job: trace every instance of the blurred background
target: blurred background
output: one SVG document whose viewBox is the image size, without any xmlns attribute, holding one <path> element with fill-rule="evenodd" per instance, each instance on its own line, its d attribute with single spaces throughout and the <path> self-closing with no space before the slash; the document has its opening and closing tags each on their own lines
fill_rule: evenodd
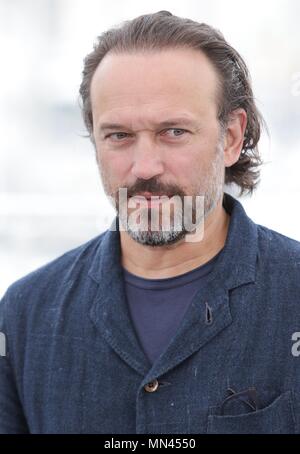
<svg viewBox="0 0 300 454">
<path fill-rule="evenodd" d="M 226 38 L 244 57 L 252 75 L 253 86 L 258 106 L 265 118 L 269 128 L 269 135 L 263 134 L 260 146 L 264 161 L 261 184 L 254 194 L 240 199 L 253 220 L 300 241 L 300 219 L 298 199 L 300 192 L 300 0 L 253 0 L 246 4 L 236 0 L 185 0 L 153 0 L 149 2 L 125 0 L 0 0 L 0 185 L 0 297 L 13 281 L 69 250 L 96 236 L 109 227 L 114 212 L 104 194 L 96 165 L 94 150 L 85 133 L 78 102 L 78 93 L 84 56 L 91 51 L 97 35 L 108 28 L 138 15 L 166 9 L 177 15 L 208 23 L 222 31 Z"/>
</svg>

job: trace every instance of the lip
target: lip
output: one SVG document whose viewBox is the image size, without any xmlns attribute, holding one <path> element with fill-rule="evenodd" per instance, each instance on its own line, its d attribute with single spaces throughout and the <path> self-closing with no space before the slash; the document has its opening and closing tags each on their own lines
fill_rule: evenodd
<svg viewBox="0 0 300 454">
<path fill-rule="evenodd" d="M 154 194 L 147 192 L 143 192 L 145 193 L 141 193 L 134 196 L 136 198 L 142 198 L 142 197 L 147 199 L 147 200 L 152 198 L 153 197 L 160 197 L 165 195 L 162 193 L 158 194 Z"/>
<path fill-rule="evenodd" d="M 143 203 L 146 203 L 147 208 L 158 208 L 163 202 L 164 204 L 164 199 L 160 197 L 165 196 L 165 194 L 154 194 L 146 192 L 144 193 L 135 195 L 131 198 L 135 199 L 138 203 L 140 199 Z"/>
</svg>

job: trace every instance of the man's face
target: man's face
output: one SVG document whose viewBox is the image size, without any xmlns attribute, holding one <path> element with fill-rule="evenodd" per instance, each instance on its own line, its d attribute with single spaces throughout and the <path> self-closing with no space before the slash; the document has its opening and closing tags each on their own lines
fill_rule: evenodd
<svg viewBox="0 0 300 454">
<path fill-rule="evenodd" d="M 217 75 L 212 65 L 203 53 L 195 50 L 179 49 L 130 54 L 108 54 L 99 65 L 93 77 L 91 85 L 91 95 L 93 118 L 93 132 L 99 168 L 105 192 L 114 199 L 117 210 L 120 216 L 119 195 L 119 188 L 127 188 L 128 198 L 139 195 L 152 195 L 179 196 L 183 202 L 183 196 L 204 196 L 204 218 L 215 206 L 223 192 L 224 174 L 224 162 L 220 127 L 217 117 Z M 158 231 L 151 231 L 150 222 L 146 231 L 131 229 L 129 223 L 125 226 L 132 238 L 141 243 L 156 246 L 174 243 L 184 237 L 187 232 L 183 225 L 179 228 L 174 215 L 169 231 L 163 231 L 160 224 Z M 154 213 L 162 209 L 162 205 L 149 204 L 144 210 Z M 129 216 L 132 209 L 126 204 L 126 211 Z M 117 125 L 109 127 L 103 123 Z M 119 220 L 123 224 L 123 214 Z"/>
</svg>

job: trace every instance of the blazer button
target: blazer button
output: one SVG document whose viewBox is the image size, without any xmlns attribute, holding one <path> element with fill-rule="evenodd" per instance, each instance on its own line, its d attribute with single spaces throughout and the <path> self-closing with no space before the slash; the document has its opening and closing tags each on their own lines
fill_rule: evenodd
<svg viewBox="0 0 300 454">
<path fill-rule="evenodd" d="M 151 382 L 150 382 L 144 386 L 144 390 L 147 392 L 154 392 L 158 389 L 159 385 L 158 381 L 156 379 Z"/>
</svg>

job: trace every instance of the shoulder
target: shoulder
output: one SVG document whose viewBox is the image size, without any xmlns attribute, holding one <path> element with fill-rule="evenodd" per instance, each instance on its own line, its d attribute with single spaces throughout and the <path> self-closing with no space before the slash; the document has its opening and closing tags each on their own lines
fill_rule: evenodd
<svg viewBox="0 0 300 454">
<path fill-rule="evenodd" d="M 65 253 L 33 271 L 11 284 L 0 302 L 0 321 L 4 322 L 5 314 L 13 316 L 16 318 L 22 317 L 22 313 L 24 309 L 29 310 L 38 302 L 41 307 L 48 300 L 53 300 L 57 294 L 61 293 L 65 289 L 69 282 L 76 281 L 81 274 L 87 273 L 96 253 L 100 247 L 104 236 L 106 232 L 103 233 L 83 244 Z"/>
<path fill-rule="evenodd" d="M 261 225 L 257 225 L 259 255 L 265 260 L 271 262 L 275 265 L 276 264 L 285 264 L 293 267 L 300 264 L 300 242 L 294 239 L 288 237 L 282 234 L 271 229 Z"/>
<path fill-rule="evenodd" d="M 261 225 L 257 225 L 258 235 L 257 271 L 256 276 L 257 280 L 260 284 L 261 288 L 268 289 L 281 300 L 291 301 L 298 306 L 300 301 L 300 243 L 295 240 Z"/>
</svg>

